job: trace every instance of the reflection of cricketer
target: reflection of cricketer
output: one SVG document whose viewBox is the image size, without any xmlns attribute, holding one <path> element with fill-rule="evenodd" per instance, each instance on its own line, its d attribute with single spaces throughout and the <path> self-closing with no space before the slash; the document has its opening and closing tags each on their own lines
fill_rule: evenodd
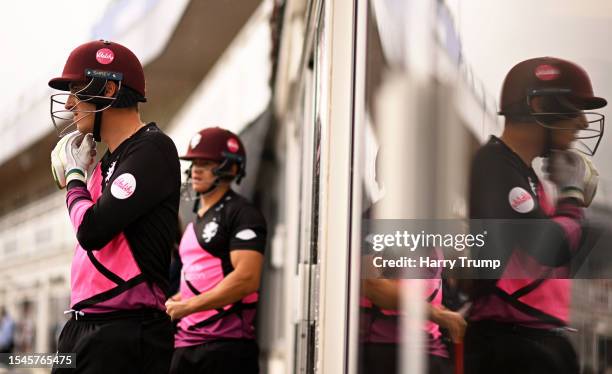
<svg viewBox="0 0 612 374">
<path fill-rule="evenodd" d="M 521 221 L 537 220 L 539 224 L 520 224 L 520 232 L 501 224 L 495 227 L 482 253 L 503 260 L 505 266 L 498 279 L 476 281 L 465 342 L 466 373 L 489 373 L 502 371 L 506 373 L 578 373 L 577 357 L 569 341 L 563 334 L 568 323 L 570 300 L 569 261 L 578 249 L 582 235 L 583 210 L 592 200 L 597 182 L 597 172 L 587 158 L 568 149 L 580 136 L 579 131 L 598 122 L 588 123 L 582 110 L 594 109 L 606 105 L 606 100 L 594 96 L 589 78 L 583 69 L 568 61 L 547 57 L 523 61 L 511 69 L 503 83 L 500 113 L 507 117 L 502 138 L 493 137 L 477 152 L 472 165 L 470 200 L 470 219 L 497 219 Z M 547 198 L 542 184 L 531 165 L 535 157 L 546 157 L 549 177 L 559 190 L 559 198 L 555 205 Z M 516 280 L 521 271 L 525 275 Z"/>
</svg>

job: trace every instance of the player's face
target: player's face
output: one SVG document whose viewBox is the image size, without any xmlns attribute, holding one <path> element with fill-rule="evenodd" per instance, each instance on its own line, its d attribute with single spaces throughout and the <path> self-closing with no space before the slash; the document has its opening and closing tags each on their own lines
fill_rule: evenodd
<svg viewBox="0 0 612 374">
<path fill-rule="evenodd" d="M 65 104 L 65 108 L 73 113 L 73 122 L 77 124 L 77 129 L 82 133 L 92 133 L 93 129 L 95 114 L 90 112 L 96 110 L 95 105 L 78 99 L 75 94 L 84 88 L 86 84 L 71 84 L 70 91 L 71 89 L 71 94 Z"/>
<path fill-rule="evenodd" d="M 207 160 L 194 160 L 192 164 L 191 173 L 191 182 L 193 190 L 197 192 L 203 192 L 209 189 L 212 185 L 216 177 L 213 173 L 214 169 L 219 166 L 218 162 Z"/>
<path fill-rule="evenodd" d="M 576 138 L 578 131 L 587 128 L 588 124 L 584 114 L 580 113 L 580 114 L 562 119 L 552 125 L 556 128 L 552 132 L 552 148 L 562 150 L 569 149 Z"/>
</svg>

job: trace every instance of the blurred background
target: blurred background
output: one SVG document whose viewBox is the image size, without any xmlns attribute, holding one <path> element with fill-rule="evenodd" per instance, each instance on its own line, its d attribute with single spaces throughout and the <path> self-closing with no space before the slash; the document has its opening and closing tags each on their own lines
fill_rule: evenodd
<svg viewBox="0 0 612 374">
<path fill-rule="evenodd" d="M 265 214 L 270 232 L 258 319 L 262 373 L 359 373 L 360 230 L 363 213 L 384 196 L 392 215 L 403 218 L 466 218 L 469 165 L 474 151 L 492 134 L 500 135 L 504 119 L 497 115 L 499 91 L 506 72 L 519 61 L 538 56 L 555 56 L 576 62 L 589 72 L 596 95 L 612 100 L 612 55 L 606 46 L 612 31 L 612 3 L 606 0 L 563 1 L 383 0 L 101 0 L 93 2 L 24 0 L 8 4 L 0 15 L 0 45 L 4 88 L 0 93 L 0 306 L 3 311 L 0 339 L 11 335 L 15 352 L 55 352 L 57 337 L 66 320 L 63 311 L 69 308 L 70 262 L 76 241 L 66 213 L 64 192 L 56 189 L 50 171 L 50 152 L 58 139 L 49 116 L 49 79 L 60 73 L 71 49 L 94 38 L 121 42 L 137 54 L 145 69 L 148 103 L 140 107 L 143 121 L 155 121 L 174 141 L 182 154 L 193 134 L 204 127 L 221 126 L 240 134 L 248 152 L 247 177 L 237 190 L 255 202 Z M 572 336 L 584 373 L 612 373 L 612 282 L 606 279 L 584 279 L 573 282 L 572 325 L 579 330 Z M 606 134 L 594 159 L 601 175 L 598 195 L 588 215 L 594 221 L 609 222 L 612 217 L 612 139 Z M 424 371 L 424 352 L 407 348 L 401 366 L 405 374 Z M 185 200 L 180 213 L 184 224 L 190 220 L 192 202 Z M 377 174 L 376 156 L 382 148 L 385 156 Z M 608 116 L 609 106 L 599 111 Z"/>
</svg>

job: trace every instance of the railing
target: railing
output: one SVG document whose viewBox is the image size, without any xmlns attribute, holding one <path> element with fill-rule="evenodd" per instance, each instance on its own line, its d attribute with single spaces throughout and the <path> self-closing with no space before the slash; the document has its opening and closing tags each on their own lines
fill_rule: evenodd
<svg viewBox="0 0 612 374">
<path fill-rule="evenodd" d="M 10 259 L 35 257 L 48 254 L 59 249 L 72 248 L 76 240 L 65 206 L 65 197 L 63 193 L 58 192 L 28 204 L 0 218 L 0 265 Z"/>
</svg>

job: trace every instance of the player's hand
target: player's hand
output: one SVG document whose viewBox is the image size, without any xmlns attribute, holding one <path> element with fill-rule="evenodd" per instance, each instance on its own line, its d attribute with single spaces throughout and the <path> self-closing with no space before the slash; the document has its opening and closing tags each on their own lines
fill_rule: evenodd
<svg viewBox="0 0 612 374">
<path fill-rule="evenodd" d="M 66 187 L 65 170 L 65 159 L 62 154 L 69 137 L 65 136 L 60 139 L 51 153 L 51 168 L 53 177 L 56 184 L 58 188 L 62 189 Z"/>
<path fill-rule="evenodd" d="M 443 307 L 439 308 L 433 307 L 436 311 L 432 313 L 432 320 L 439 325 L 439 326 L 448 330 L 451 340 L 455 343 L 459 343 L 463 342 L 464 337 L 467 323 L 463 317 L 460 313 L 449 310 Z"/>
<path fill-rule="evenodd" d="M 173 295 L 166 300 L 166 303 L 172 301 L 181 301 L 182 298 L 180 292 L 177 292 L 177 293 Z"/>
<path fill-rule="evenodd" d="M 61 138 L 51 153 L 52 169 L 53 176 L 56 183 L 60 189 L 65 187 L 71 180 L 80 180 L 86 183 L 87 174 L 94 162 L 94 158 L 96 154 L 95 143 L 91 134 L 83 134 L 78 131 L 74 131 Z"/>
<path fill-rule="evenodd" d="M 170 316 L 171 320 L 177 320 L 182 318 L 192 313 L 190 305 L 189 300 L 181 301 L 174 301 L 170 299 L 165 303 L 166 309 L 166 313 Z"/>
<path fill-rule="evenodd" d="M 584 192 L 584 206 L 588 207 L 592 202 L 597 190 L 599 178 L 599 172 L 595 167 L 590 159 L 584 155 L 580 154 L 581 157 L 586 166 L 586 172 Z"/>
<path fill-rule="evenodd" d="M 66 161 L 65 166 L 66 184 L 73 180 L 80 180 L 86 184 L 88 170 L 94 162 L 94 158 L 96 154 L 96 145 L 93 139 L 93 135 L 89 133 L 84 135 L 71 133 L 67 136 L 71 136 L 71 137 L 66 144 Z"/>
<path fill-rule="evenodd" d="M 587 206 L 591 203 L 596 191 L 598 182 L 598 172 L 589 159 L 585 156 L 577 152 L 569 151 L 562 151 L 554 150 L 551 154 L 546 167 L 550 180 L 558 186 L 560 199 L 569 198 L 575 198 L 581 206 Z"/>
</svg>

